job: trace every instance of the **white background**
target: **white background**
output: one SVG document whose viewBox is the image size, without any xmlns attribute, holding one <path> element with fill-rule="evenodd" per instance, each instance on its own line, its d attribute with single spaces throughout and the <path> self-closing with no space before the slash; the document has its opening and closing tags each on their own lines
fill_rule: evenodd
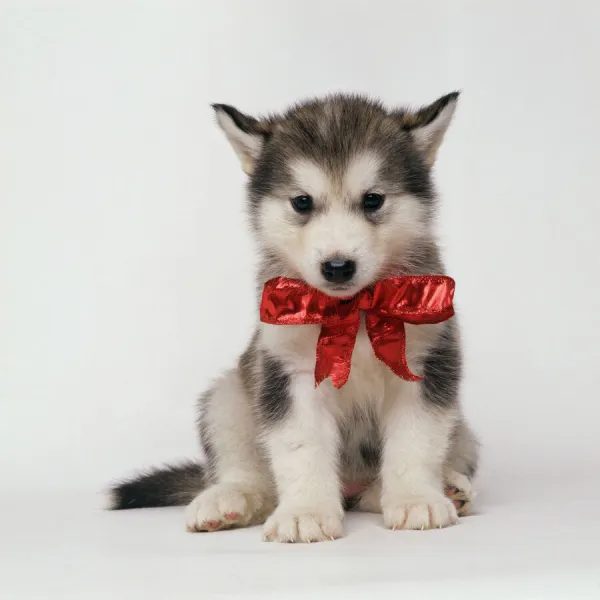
<svg viewBox="0 0 600 600">
<path fill-rule="evenodd" d="M 176 598 L 193 597 L 199 588 L 236 593 L 238 582 L 226 568 L 227 552 L 235 546 L 237 568 L 252 554 L 279 561 L 275 575 L 245 580 L 243 590 L 278 595 L 304 563 L 328 580 L 299 578 L 315 593 L 339 590 L 357 568 L 367 589 L 392 596 L 427 585 L 445 597 L 481 589 L 531 591 L 547 598 L 563 589 L 600 598 L 599 510 L 599 256 L 600 6 L 599 2 L 438 0 L 139 2 L 0 2 L 0 474 L 6 531 L 8 597 L 93 597 L 146 594 L 170 598 L 169 585 L 180 584 Z M 97 512 L 95 493 L 133 469 L 198 454 L 193 423 L 195 397 L 243 348 L 254 325 L 253 252 L 244 219 L 244 178 L 233 152 L 214 123 L 209 104 L 224 101 L 252 114 L 278 110 L 299 98 L 339 90 L 368 92 L 392 104 L 423 104 L 455 89 L 463 90 L 459 109 L 435 167 L 443 204 L 439 227 L 450 273 L 455 277 L 467 358 L 464 410 L 483 439 L 480 515 L 436 538 L 388 537 L 375 517 L 350 519 L 350 535 L 335 547 L 291 560 L 282 549 L 260 544 L 260 530 L 185 537 L 179 510 L 112 514 Z M 385 574 L 365 567 L 371 541 L 393 555 L 412 556 L 405 572 L 394 562 Z M 106 546 L 88 555 L 82 529 L 104 532 Z M 140 535 L 144 541 L 114 562 L 114 547 Z M 322 554 L 359 558 L 349 571 Z M 76 557 L 86 564 L 61 578 L 56 574 Z M 42 574 L 22 580 L 34 561 Z"/>
</svg>

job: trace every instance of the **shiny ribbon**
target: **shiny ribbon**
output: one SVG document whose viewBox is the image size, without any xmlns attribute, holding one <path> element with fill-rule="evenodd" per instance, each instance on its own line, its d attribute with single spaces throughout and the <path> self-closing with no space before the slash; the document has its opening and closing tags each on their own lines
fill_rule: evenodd
<svg viewBox="0 0 600 600">
<path fill-rule="evenodd" d="M 384 363 L 397 375 L 406 381 L 418 381 L 423 379 L 410 371 L 405 353 L 406 337 L 404 322 L 415 325 L 440 323 L 454 316 L 453 301 L 455 282 L 451 277 L 423 275 L 419 276 L 402 276 L 385 279 L 347 299 L 328 296 L 300 280 L 278 277 L 268 281 L 264 287 L 260 309 L 261 322 L 280 325 L 318 324 L 322 326 L 316 349 L 315 382 L 316 386 L 330 376 L 335 387 L 339 389 L 347 382 L 350 372 L 352 354 L 360 324 L 360 312 L 364 311 L 366 328 L 375 356 Z"/>
</svg>

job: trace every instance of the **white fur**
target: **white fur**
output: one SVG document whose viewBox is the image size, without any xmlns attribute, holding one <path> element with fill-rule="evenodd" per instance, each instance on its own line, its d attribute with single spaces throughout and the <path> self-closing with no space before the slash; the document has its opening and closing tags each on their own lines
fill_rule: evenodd
<svg viewBox="0 0 600 600">
<path fill-rule="evenodd" d="M 332 205 L 328 211 L 316 217 L 305 229 L 302 242 L 303 254 L 298 260 L 300 271 L 307 282 L 314 286 L 325 290 L 329 295 L 337 295 L 336 290 L 329 287 L 321 274 L 321 263 L 338 257 L 356 261 L 357 269 L 351 287 L 344 289 L 340 295 L 352 295 L 371 282 L 374 274 L 382 268 L 384 256 L 376 251 L 376 237 L 371 235 L 372 226 L 360 216 L 342 207 Z"/>
<path fill-rule="evenodd" d="M 209 431 L 216 463 L 213 467 L 219 472 L 219 483 L 202 491 L 189 506 L 186 512 L 186 522 L 189 530 L 206 530 L 216 528 L 207 526 L 208 521 L 222 521 L 222 524 L 246 524 L 261 517 L 258 513 L 273 502 L 273 492 L 267 466 L 256 442 L 257 433 L 249 402 L 243 389 L 238 370 L 227 372 L 216 384 L 214 393 L 210 399 L 211 404 L 205 412 L 205 425 Z M 232 519 L 224 516 L 228 513 L 238 513 L 239 517 Z"/>
<path fill-rule="evenodd" d="M 355 293 L 378 278 L 384 277 L 397 268 L 395 258 L 402 255 L 421 237 L 427 233 L 424 229 L 424 208 L 421 202 L 409 195 L 387 195 L 382 210 L 383 221 L 375 228 L 356 210 L 351 208 L 360 204 L 363 194 L 370 191 L 385 192 L 377 187 L 376 176 L 382 160 L 374 153 L 369 151 L 357 155 L 351 160 L 341 181 L 333 180 L 319 165 L 306 159 L 295 160 L 290 166 L 295 182 L 290 190 L 280 192 L 278 197 L 265 198 L 262 203 L 259 224 L 261 232 L 260 238 L 293 268 L 288 275 L 299 277 L 330 295 L 347 296 Z M 351 285 L 340 291 L 333 289 L 323 278 L 320 265 L 333 257 L 340 257 L 357 262 L 357 271 Z M 312 195 L 317 208 L 327 207 L 313 216 L 308 223 L 300 225 L 296 223 L 294 211 L 288 199 L 300 194 Z"/>
<path fill-rule="evenodd" d="M 348 166 L 344 177 L 343 188 L 350 199 L 356 199 L 366 192 L 378 192 L 379 190 L 372 188 L 376 187 L 378 174 L 381 167 L 381 160 L 374 152 L 366 151 L 353 157 Z"/>
<path fill-rule="evenodd" d="M 447 452 L 450 432 L 454 423 L 453 413 L 448 411 L 439 414 L 430 407 L 426 407 L 420 396 L 420 386 L 398 380 L 398 396 L 388 398 L 386 414 L 383 421 L 385 429 L 383 462 L 381 471 L 382 487 L 381 501 L 385 525 L 394 529 L 423 529 L 447 526 L 457 521 L 456 511 L 451 501 L 444 496 L 442 472 Z"/>
<path fill-rule="evenodd" d="M 258 493 L 251 493 L 234 484 L 218 483 L 208 488 L 197 496 L 188 506 L 185 513 L 187 531 L 211 531 L 233 526 L 245 526 L 255 522 L 261 522 L 264 517 L 264 497 Z"/>
<path fill-rule="evenodd" d="M 313 374 L 295 373 L 290 389 L 292 404 L 290 413 L 281 424 L 265 433 L 265 441 L 269 452 L 272 468 L 279 493 L 279 506 L 265 524 L 265 538 L 274 541 L 317 541 L 341 537 L 343 511 L 340 498 L 340 485 L 337 473 L 338 428 L 332 415 L 323 401 L 321 390 L 315 390 Z"/>
<path fill-rule="evenodd" d="M 297 159 L 290 164 L 290 170 L 295 183 L 297 195 L 304 194 L 312 196 L 316 200 L 317 205 L 325 199 L 332 191 L 331 181 L 321 166 L 307 159 Z"/>
</svg>

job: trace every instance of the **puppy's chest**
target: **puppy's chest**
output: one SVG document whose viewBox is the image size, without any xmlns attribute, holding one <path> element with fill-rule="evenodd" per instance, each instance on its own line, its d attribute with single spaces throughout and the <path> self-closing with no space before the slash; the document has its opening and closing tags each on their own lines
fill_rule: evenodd
<svg viewBox="0 0 600 600">
<path fill-rule="evenodd" d="M 375 380 L 381 381 L 389 370 L 382 362 L 377 359 L 374 353 L 372 345 L 365 328 L 362 323 L 357 337 L 352 357 L 350 377 L 348 383 L 354 386 L 359 385 L 365 385 L 368 381 Z"/>
<path fill-rule="evenodd" d="M 321 383 L 323 391 L 328 390 L 342 402 L 346 402 L 351 398 L 369 398 L 373 399 L 383 397 L 385 385 L 391 374 L 388 368 L 375 357 L 371 343 L 363 323 L 362 322 L 357 336 L 352 356 L 350 374 L 348 381 L 340 390 L 335 390 L 329 381 Z M 321 327 L 317 325 L 289 326 L 267 326 L 263 330 L 263 341 L 270 351 L 280 358 L 293 370 L 298 372 L 313 373 L 315 368 L 317 348 L 317 344 Z"/>
<path fill-rule="evenodd" d="M 381 362 L 375 357 L 371 343 L 367 333 L 363 326 L 358 333 L 352 358 L 350 375 L 348 381 L 340 390 L 336 390 L 329 384 L 335 402 L 342 413 L 352 411 L 354 407 L 359 408 L 368 408 L 378 414 L 387 392 L 389 392 L 392 374 L 388 367 Z"/>
</svg>

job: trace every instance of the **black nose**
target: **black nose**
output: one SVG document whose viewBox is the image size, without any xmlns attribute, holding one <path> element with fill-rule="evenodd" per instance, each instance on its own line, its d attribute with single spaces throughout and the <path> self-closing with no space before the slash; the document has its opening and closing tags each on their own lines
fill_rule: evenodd
<svg viewBox="0 0 600 600">
<path fill-rule="evenodd" d="M 329 282 L 342 283 L 350 281 L 356 272 L 356 265 L 355 261 L 342 259 L 335 259 L 322 263 L 321 270 L 324 278 Z"/>
</svg>

